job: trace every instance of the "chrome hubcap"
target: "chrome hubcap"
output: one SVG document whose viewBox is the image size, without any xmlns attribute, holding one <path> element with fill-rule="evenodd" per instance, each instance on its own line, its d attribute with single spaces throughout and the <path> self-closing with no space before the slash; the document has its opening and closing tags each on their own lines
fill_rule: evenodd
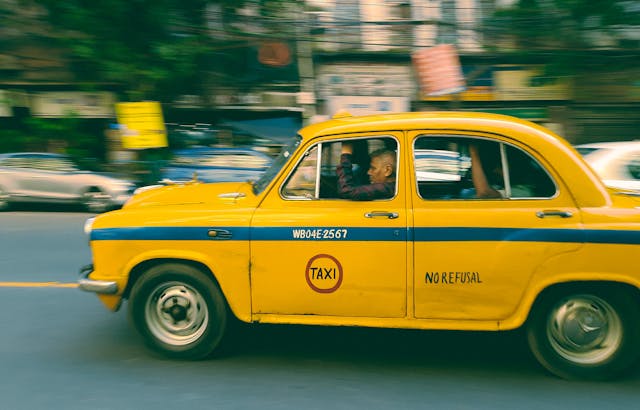
<svg viewBox="0 0 640 410">
<path fill-rule="evenodd" d="M 162 342 L 168 344 L 176 346 L 182 346 L 196 341 L 206 330 L 209 316 L 206 304 L 200 293 L 190 286 L 176 282 L 168 282 L 157 286 L 151 294 L 145 306 L 145 317 L 151 333 Z"/>
<path fill-rule="evenodd" d="M 94 192 L 86 192 L 84 200 L 85 205 L 90 211 L 95 212 L 103 212 L 107 208 L 110 198 L 110 196 L 101 192 L 96 191 Z"/>
<path fill-rule="evenodd" d="M 596 364 L 606 360 L 618 350 L 622 341 L 622 326 L 621 319 L 609 303 L 593 295 L 579 295 L 563 301 L 556 306 L 551 313 L 547 329 L 548 338 L 553 349 L 562 357 L 571 362 L 583 364 Z"/>
</svg>

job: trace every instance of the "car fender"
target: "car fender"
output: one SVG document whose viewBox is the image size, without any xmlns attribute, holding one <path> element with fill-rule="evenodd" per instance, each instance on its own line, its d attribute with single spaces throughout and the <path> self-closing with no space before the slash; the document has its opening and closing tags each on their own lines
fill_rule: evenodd
<svg viewBox="0 0 640 410">
<path fill-rule="evenodd" d="M 121 277 L 128 277 L 129 281 L 126 286 L 127 291 L 131 289 L 135 281 L 145 269 L 139 269 L 157 261 L 168 260 L 177 262 L 194 263 L 206 267 L 209 272 L 204 272 L 212 275 L 212 279 L 217 282 L 231 310 L 238 319 L 245 321 L 250 321 L 251 311 L 249 277 L 248 273 L 245 275 L 228 272 L 225 272 L 225 268 L 213 258 L 203 252 L 199 252 L 181 249 L 166 248 L 151 250 L 138 254 L 127 262 L 124 267 Z"/>
<path fill-rule="evenodd" d="M 535 277 L 526 289 L 520 304 L 511 316 L 499 322 L 499 330 L 509 330 L 521 327 L 527 320 L 533 306 L 540 295 L 548 289 L 558 285 L 566 285 L 582 283 L 594 283 L 609 284 L 613 283 L 617 284 L 630 286 L 638 291 L 638 295 L 640 298 L 640 280 L 634 277 L 630 274 L 625 274 L 609 272 L 592 272 L 576 271 Z"/>
</svg>

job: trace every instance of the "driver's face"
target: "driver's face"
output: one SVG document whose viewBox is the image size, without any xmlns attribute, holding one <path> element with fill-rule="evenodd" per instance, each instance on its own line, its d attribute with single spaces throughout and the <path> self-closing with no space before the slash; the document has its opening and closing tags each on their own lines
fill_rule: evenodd
<svg viewBox="0 0 640 410">
<path fill-rule="evenodd" d="M 391 165 L 387 163 L 380 157 L 371 158 L 370 167 L 368 171 L 368 175 L 371 183 L 382 183 L 386 182 L 388 176 L 390 176 L 392 172 Z"/>
</svg>

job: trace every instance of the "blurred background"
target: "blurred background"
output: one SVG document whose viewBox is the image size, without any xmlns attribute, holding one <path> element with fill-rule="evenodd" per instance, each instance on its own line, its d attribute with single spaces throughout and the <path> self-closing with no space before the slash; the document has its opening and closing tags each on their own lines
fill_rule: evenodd
<svg viewBox="0 0 640 410">
<path fill-rule="evenodd" d="M 191 147 L 244 147 L 270 156 L 303 126 L 345 109 L 355 115 L 403 111 L 460 110 L 504 113 L 543 124 L 575 144 L 637 140 L 640 122 L 640 2 L 617 0 L 222 0 L 104 0 L 96 3 L 82 0 L 0 0 L 0 153 L 29 151 L 66 154 L 87 170 L 122 172 L 139 186 L 158 182 L 164 162 Z M 457 81 L 453 87 L 435 87 L 429 71 L 440 68 Z M 154 110 L 129 109 L 138 102 L 154 102 Z M 446 44 L 446 56 L 428 53 Z M 266 159 L 257 156 L 252 160 L 264 168 Z"/>
</svg>

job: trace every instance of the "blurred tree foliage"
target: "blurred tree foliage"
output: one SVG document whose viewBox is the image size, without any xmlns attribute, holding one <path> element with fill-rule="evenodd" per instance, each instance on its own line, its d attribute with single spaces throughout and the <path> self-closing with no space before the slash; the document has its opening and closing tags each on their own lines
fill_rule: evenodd
<svg viewBox="0 0 640 410">
<path fill-rule="evenodd" d="M 24 151 L 65 153 L 84 162 L 93 169 L 98 169 L 98 163 L 105 153 L 105 141 L 97 134 L 101 131 L 82 119 L 71 116 L 61 118 L 47 118 L 27 117 L 22 119 L 19 129 L 0 129 L 0 152 L 13 152 Z"/>
<path fill-rule="evenodd" d="M 547 62 L 547 73 L 572 76 L 595 71 L 615 71 L 635 66 L 640 62 L 640 2 L 627 0 L 519 0 L 507 8 L 498 8 L 491 17 L 484 21 L 485 38 L 492 40 L 486 45 L 496 51 L 506 51 L 518 54 L 538 57 Z"/>
<path fill-rule="evenodd" d="M 121 101 L 157 100 L 164 103 L 172 102 L 182 95 L 199 96 L 204 104 L 211 104 L 211 92 L 218 86 L 249 86 L 256 80 L 252 75 L 242 75 L 251 71 L 255 53 L 254 48 L 262 39 L 277 36 L 287 38 L 278 23 L 283 21 L 276 17 L 284 10 L 290 9 L 295 0 L 103 0 L 98 2 L 83 0 L 1 0 L 0 5 L 0 54 L 5 70 L 1 72 L 5 79 L 15 81 L 19 72 L 29 73 L 22 63 L 22 50 L 50 50 L 37 57 L 50 62 L 56 71 L 48 71 L 39 63 L 30 68 L 39 75 L 34 83 L 74 83 L 77 89 L 89 91 L 109 89 L 118 93 Z M 35 119 L 24 113 L 2 123 L 10 126 L 0 126 L 0 151 L 37 150 L 63 150 L 75 156 L 103 158 L 106 151 L 102 127 L 87 128 L 86 122 L 72 118 L 54 119 Z M 7 71 L 9 62 L 16 68 Z M 50 74 L 64 77 L 46 77 Z"/>
<path fill-rule="evenodd" d="M 73 63 L 72 68 L 80 81 L 115 83 L 121 86 L 123 98 L 131 101 L 144 100 L 172 101 L 179 95 L 199 95 L 206 101 L 213 82 L 225 85 L 246 65 L 246 47 L 253 39 L 249 32 L 243 35 L 232 35 L 232 25 L 238 18 L 237 11 L 243 7 L 258 7 L 268 18 L 270 12 L 289 6 L 295 0 L 160 0 L 156 1 L 140 0 L 105 0 L 98 2 L 83 0 L 39 0 L 48 10 L 48 23 L 62 34 L 56 40 L 72 51 Z"/>
</svg>

